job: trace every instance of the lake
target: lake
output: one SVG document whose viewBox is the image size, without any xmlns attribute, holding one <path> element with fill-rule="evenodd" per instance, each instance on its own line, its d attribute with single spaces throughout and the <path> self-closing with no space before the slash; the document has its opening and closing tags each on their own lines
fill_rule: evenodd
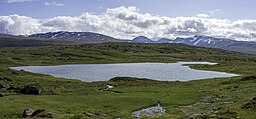
<svg viewBox="0 0 256 119">
<path fill-rule="evenodd" d="M 201 79 L 213 78 L 238 76 L 239 75 L 222 72 L 208 71 L 191 69 L 189 66 L 184 66 L 184 64 L 199 64 L 216 65 L 216 63 L 202 62 L 178 62 L 176 63 L 131 63 L 109 64 L 77 64 L 69 65 L 47 66 L 30 66 L 14 67 L 10 67 L 11 69 L 18 70 L 22 70 L 34 73 L 43 74 L 47 74 L 56 77 L 64 78 L 75 79 L 81 80 L 86 82 L 101 81 L 105 81 L 115 77 L 130 77 L 145 78 L 164 81 L 185 81 Z"/>
</svg>

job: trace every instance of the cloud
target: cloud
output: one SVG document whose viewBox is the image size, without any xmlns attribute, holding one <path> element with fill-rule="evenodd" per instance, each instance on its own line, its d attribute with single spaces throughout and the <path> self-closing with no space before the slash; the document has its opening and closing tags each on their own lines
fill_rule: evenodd
<svg viewBox="0 0 256 119">
<path fill-rule="evenodd" d="M 211 17 L 209 15 L 205 14 L 198 14 L 195 16 L 199 17 L 204 18 Z"/>
<path fill-rule="evenodd" d="M 220 9 L 217 9 L 209 11 L 210 14 L 215 14 L 217 12 L 221 12 L 221 10 Z"/>
<path fill-rule="evenodd" d="M 33 0 L 7 0 L 7 3 L 11 3 L 22 2 L 26 2 L 31 1 Z"/>
<path fill-rule="evenodd" d="M 43 4 L 47 6 L 51 6 L 62 7 L 66 5 L 60 3 L 54 2 L 46 2 Z"/>
<path fill-rule="evenodd" d="M 136 36 L 143 35 L 154 39 L 163 37 L 167 38 L 186 37 L 196 35 L 207 35 L 217 37 L 229 38 L 237 40 L 247 40 L 256 41 L 256 20 L 237 20 L 233 21 L 226 19 L 218 19 L 207 17 L 205 15 L 201 15 L 190 17 L 170 17 L 153 15 L 148 13 L 143 13 L 137 8 L 132 6 L 126 7 L 121 6 L 116 8 L 108 9 L 103 13 L 100 14 L 84 13 L 78 16 L 61 16 L 45 19 L 36 19 L 31 17 L 16 15 L 0 16 L 0 33 L 5 33 L 18 35 L 22 34 L 23 35 L 38 33 L 60 31 L 72 31 L 95 32 L 100 33 L 112 36 L 118 38 L 126 39 L 130 39 Z"/>
</svg>

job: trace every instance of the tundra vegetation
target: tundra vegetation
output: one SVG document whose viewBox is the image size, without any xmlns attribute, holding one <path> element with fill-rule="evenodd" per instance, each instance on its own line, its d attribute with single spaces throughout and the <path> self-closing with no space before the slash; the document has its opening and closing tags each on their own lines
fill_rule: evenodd
<svg viewBox="0 0 256 119">
<path fill-rule="evenodd" d="M 196 47 L 179 44 L 146 44 L 124 43 L 101 43 L 97 44 L 88 44 L 80 45 L 74 44 L 70 45 L 64 44 L 55 44 L 42 46 L 12 47 L 0 47 L 0 118 L 22 118 L 22 114 L 25 108 L 42 111 L 47 110 L 48 113 L 52 114 L 54 118 L 71 118 L 75 119 L 90 118 L 134 118 L 132 112 L 155 105 L 159 103 L 165 108 L 167 114 L 150 117 L 142 117 L 145 118 L 187 118 L 191 117 L 198 118 L 243 118 L 252 119 L 256 117 L 256 105 L 255 101 L 256 95 L 256 56 L 247 54 L 210 48 Z M 189 81 L 185 82 L 175 81 L 159 81 L 147 79 L 139 79 L 135 77 L 117 77 L 108 81 L 90 82 L 84 82 L 76 80 L 57 78 L 48 75 L 36 74 L 23 71 L 17 71 L 9 69 L 8 67 L 15 66 L 44 65 L 75 64 L 92 64 L 115 63 L 157 62 L 166 62 L 170 63 L 179 61 L 205 61 L 219 63 L 216 65 L 188 65 L 195 69 L 216 71 L 232 73 L 242 75 L 237 77 L 225 78 L 219 78 Z M 115 87 L 104 91 L 100 90 L 108 87 L 107 84 Z M 40 115 L 32 118 L 41 118 Z"/>
</svg>

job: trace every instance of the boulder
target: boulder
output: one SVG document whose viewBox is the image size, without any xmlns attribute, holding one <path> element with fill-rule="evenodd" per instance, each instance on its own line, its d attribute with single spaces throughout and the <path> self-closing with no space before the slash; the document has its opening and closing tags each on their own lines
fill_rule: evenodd
<svg viewBox="0 0 256 119">
<path fill-rule="evenodd" d="M 30 117 L 35 117 L 48 118 L 54 118 L 54 115 L 47 112 L 47 111 L 43 109 L 39 109 L 35 111 L 34 112 Z"/>
<path fill-rule="evenodd" d="M 35 110 L 35 111 L 31 109 L 25 109 L 22 116 L 24 118 L 34 118 L 38 117 L 43 118 L 54 118 L 54 115 L 47 112 L 46 110 L 42 109 Z"/>
<path fill-rule="evenodd" d="M 35 111 L 31 109 L 28 109 L 28 108 L 24 110 L 22 116 L 23 118 L 30 117 Z"/>
<path fill-rule="evenodd" d="M 40 95 L 42 94 L 42 90 L 43 91 L 41 86 L 37 84 L 33 84 L 29 85 L 26 85 L 24 88 L 20 89 L 20 93 L 25 94 Z"/>
</svg>

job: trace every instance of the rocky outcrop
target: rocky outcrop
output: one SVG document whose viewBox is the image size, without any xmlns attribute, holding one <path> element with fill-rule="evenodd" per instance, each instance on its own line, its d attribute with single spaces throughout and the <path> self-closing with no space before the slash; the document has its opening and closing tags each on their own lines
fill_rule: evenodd
<svg viewBox="0 0 256 119">
<path fill-rule="evenodd" d="M 24 110 L 22 116 L 23 118 L 30 117 L 34 112 L 34 110 L 30 109 L 28 109 L 28 108 Z"/>
<path fill-rule="evenodd" d="M 142 109 L 138 111 L 133 112 L 132 115 L 133 116 L 138 117 L 136 118 L 140 118 L 146 116 L 152 116 L 161 115 L 166 113 L 166 111 L 163 107 L 162 108 L 158 102 L 158 105 L 157 106 L 147 107 L 149 108 Z"/>
<path fill-rule="evenodd" d="M 39 110 L 34 111 L 32 115 L 29 117 L 35 117 L 48 118 L 54 118 L 53 114 L 48 113 L 47 111 L 43 109 L 39 109 Z"/>
<path fill-rule="evenodd" d="M 22 116 L 24 118 L 32 118 L 36 117 L 45 118 L 54 118 L 54 115 L 47 112 L 46 110 L 42 109 L 35 110 L 35 111 L 31 109 L 25 109 Z"/>
<path fill-rule="evenodd" d="M 40 95 L 41 95 L 43 90 L 41 86 L 37 84 L 32 84 L 30 85 L 26 85 L 24 88 L 20 89 L 20 93 L 25 94 Z"/>
</svg>

